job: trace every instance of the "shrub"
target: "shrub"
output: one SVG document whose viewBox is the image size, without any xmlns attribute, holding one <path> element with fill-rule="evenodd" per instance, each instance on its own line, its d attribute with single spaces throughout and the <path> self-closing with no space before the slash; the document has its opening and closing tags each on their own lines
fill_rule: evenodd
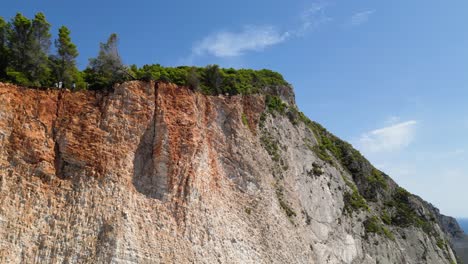
<svg viewBox="0 0 468 264">
<path fill-rule="evenodd" d="M 384 235 L 388 238 L 392 240 L 395 240 L 395 236 L 394 235 L 389 229 L 384 226 L 382 226 L 382 231 Z"/>
<path fill-rule="evenodd" d="M 380 220 L 377 216 L 373 216 L 369 218 L 364 222 L 364 225 L 366 233 L 375 233 L 381 235 L 383 235 L 392 240 L 395 240 L 393 233 L 384 226 L 382 224 Z"/>
<path fill-rule="evenodd" d="M 332 165 L 334 164 L 333 162 L 333 158 L 329 155 L 326 148 L 322 145 L 316 145 L 312 147 L 308 147 L 317 155 L 317 157 L 326 162 Z"/>
<path fill-rule="evenodd" d="M 389 214 L 385 211 L 384 211 L 381 216 L 381 218 L 385 224 L 390 225 L 391 223 L 391 218 Z"/>
<path fill-rule="evenodd" d="M 380 171 L 374 168 L 373 167 L 371 174 L 367 179 L 369 183 L 372 188 L 378 188 L 387 189 L 388 187 L 388 185 L 387 181 Z"/>
<path fill-rule="evenodd" d="M 247 208 L 246 206 L 245 211 L 248 215 L 251 215 L 252 211 L 252 209 L 248 207 Z"/>
<path fill-rule="evenodd" d="M 284 197 L 283 188 L 279 186 L 278 185 L 276 189 L 276 193 L 279 203 L 280 207 L 282 208 L 290 220 L 291 220 L 291 218 L 296 216 L 296 214 L 294 210 L 284 201 Z"/>
<path fill-rule="evenodd" d="M 412 207 L 410 199 L 412 195 L 402 187 L 397 187 L 394 191 L 391 200 L 386 202 L 385 205 L 390 208 L 393 208 L 394 212 L 391 218 L 391 224 L 397 226 L 405 227 L 412 226 L 418 227 L 428 234 L 433 234 L 434 230 L 432 225 L 430 221 L 419 215 L 416 212 Z"/>
<path fill-rule="evenodd" d="M 278 143 L 269 133 L 265 133 L 260 139 L 263 146 L 268 153 L 272 159 L 273 161 L 278 162 L 280 161 L 281 157 L 279 153 L 279 148 Z"/>
<path fill-rule="evenodd" d="M 205 67 L 189 67 L 185 66 L 173 67 L 164 67 L 158 64 L 146 65 L 140 68 L 134 67 L 132 69 L 138 79 L 145 80 L 153 80 L 157 81 L 170 82 L 183 86 L 188 86 L 196 89 L 207 95 L 230 94 L 228 95 L 262 93 L 267 87 L 274 86 L 289 85 L 280 74 L 269 70 L 261 70 L 241 69 L 237 70 L 232 68 L 225 69 L 221 68 L 217 65 L 209 65 Z"/>
<path fill-rule="evenodd" d="M 247 118 L 245 114 L 246 113 L 242 113 L 241 119 L 242 117 L 242 122 L 245 126 L 249 127 L 248 119 Z"/>
<path fill-rule="evenodd" d="M 437 245 L 440 249 L 444 250 L 446 244 L 445 243 L 444 239 L 438 238 L 436 242 Z"/>
<path fill-rule="evenodd" d="M 318 164 L 314 162 L 312 165 L 313 168 L 312 169 L 313 175 L 318 176 L 320 176 L 324 173 L 322 167 L 318 165 Z"/>
<path fill-rule="evenodd" d="M 381 228 L 381 225 L 377 217 L 375 216 L 372 217 L 368 219 L 364 222 L 364 225 L 366 232 L 371 233 L 376 233 L 380 232 Z"/>
<path fill-rule="evenodd" d="M 351 213 L 356 210 L 365 209 L 369 211 L 370 210 L 365 199 L 359 193 L 355 185 L 345 177 L 341 176 L 349 188 L 351 188 L 352 192 L 351 193 L 346 191 L 344 195 L 344 210 L 349 213 Z"/>
<path fill-rule="evenodd" d="M 266 98 L 266 105 L 268 112 L 269 112 L 274 115 L 275 113 L 284 114 L 287 108 L 287 106 L 279 97 L 275 96 L 267 95 Z"/>
</svg>

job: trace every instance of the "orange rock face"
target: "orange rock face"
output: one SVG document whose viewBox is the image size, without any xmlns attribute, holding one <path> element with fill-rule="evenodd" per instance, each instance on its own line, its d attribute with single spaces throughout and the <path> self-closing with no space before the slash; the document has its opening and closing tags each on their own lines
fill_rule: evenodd
<svg viewBox="0 0 468 264">
<path fill-rule="evenodd" d="M 451 248 L 438 248 L 436 239 L 416 228 L 395 228 L 387 226 L 395 237 L 390 239 L 378 234 L 367 234 L 363 222 L 377 213 L 373 211 L 359 211 L 352 215 L 344 213 L 344 195 L 354 190 L 349 186 L 353 176 L 337 162 L 332 163 L 321 160 L 313 150 L 317 141 L 312 130 L 300 122 L 293 122 L 286 115 L 265 113 L 265 99 L 262 95 L 240 96 L 206 96 L 172 84 L 133 81 L 116 86 L 113 92 L 71 92 L 64 90 L 36 90 L 0 83 L 0 263 L 377 263 L 399 263 L 403 260 L 416 263 L 450 263 L 454 258 Z M 293 105 L 292 88 L 271 87 L 267 90 Z M 434 223 L 438 238 L 445 236 Z M 311 173 L 320 166 L 320 176 Z"/>
<path fill-rule="evenodd" d="M 114 221 L 128 217 L 123 200 L 133 197 L 132 202 L 153 213 L 163 211 L 166 228 L 181 229 L 187 220 L 186 210 L 189 199 L 198 199 L 219 190 L 224 171 L 220 168 L 219 154 L 229 150 L 224 133 L 217 124 L 219 117 L 217 112 L 220 105 L 229 111 L 223 121 L 233 130 L 240 126 L 241 114 L 245 111 L 253 124 L 258 119 L 264 104 L 260 97 L 237 98 L 206 97 L 183 87 L 159 83 L 131 82 L 117 87 L 113 93 L 75 92 L 53 90 L 43 91 L 22 88 L 7 84 L 0 84 L 0 141 L 1 145 L 0 204 L 0 257 L 1 261 L 30 260 L 41 258 L 43 253 L 55 261 L 76 257 L 76 249 L 69 249 L 66 241 L 79 239 L 72 244 L 79 243 L 84 248 L 117 240 Z M 105 260 L 109 253 L 88 251 L 83 259 Z M 82 234 L 81 226 L 87 226 L 89 236 Z M 24 235 L 13 235 L 13 232 L 24 232 Z M 21 246 L 27 240 L 28 248 Z"/>
</svg>

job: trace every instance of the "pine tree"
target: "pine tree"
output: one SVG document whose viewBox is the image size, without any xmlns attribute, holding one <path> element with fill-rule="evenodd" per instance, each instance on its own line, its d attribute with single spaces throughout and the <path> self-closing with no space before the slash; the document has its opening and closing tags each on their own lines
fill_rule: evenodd
<svg viewBox="0 0 468 264">
<path fill-rule="evenodd" d="M 204 81 L 209 88 L 211 88 L 214 92 L 214 94 L 221 94 L 222 92 L 221 85 L 223 81 L 223 77 L 222 76 L 221 71 L 218 65 L 207 65 L 205 69 L 204 77 Z"/>
<path fill-rule="evenodd" d="M 18 12 L 9 25 L 8 36 L 8 45 L 10 53 L 10 66 L 6 73 L 12 81 L 26 85 L 33 85 L 38 86 L 47 84 L 49 77 L 49 73 L 48 54 L 50 46 L 50 24 L 46 21 L 45 17 L 42 13 L 38 13 L 32 21 L 25 17 Z"/>
<path fill-rule="evenodd" d="M 53 57 L 52 61 L 54 66 L 54 75 L 56 78 L 56 82 L 61 81 L 64 83 L 64 87 L 71 87 L 72 83 L 78 81 L 78 70 L 76 66 L 76 58 L 78 55 L 78 53 L 76 45 L 72 43 L 70 36 L 70 31 L 67 27 L 63 26 L 59 29 L 58 39 L 55 42 L 55 46 L 57 49 L 57 55 Z"/>
<path fill-rule="evenodd" d="M 7 74 L 6 76 L 6 72 L 8 64 L 8 54 L 7 41 L 7 37 L 8 25 L 2 17 L 0 17 L 0 81 L 2 80 L 6 80 Z"/>
<path fill-rule="evenodd" d="M 114 83 L 124 81 L 126 78 L 126 71 L 125 67 L 122 62 L 121 58 L 118 51 L 118 39 L 117 35 L 113 32 L 106 43 L 100 43 L 100 50 L 97 58 L 90 59 L 89 64 L 89 68 L 85 72 L 87 76 L 87 81 L 91 84 L 91 88 L 94 89 L 110 88 Z"/>
<path fill-rule="evenodd" d="M 29 85 L 30 83 L 29 79 L 26 75 L 28 67 L 29 61 L 27 54 L 27 52 L 31 47 L 31 38 L 30 34 L 31 24 L 32 24 L 30 20 L 19 13 L 17 13 L 8 26 L 7 38 L 10 55 L 10 62 L 7 71 L 8 78 L 12 80 L 13 82 L 25 85 Z"/>
<path fill-rule="evenodd" d="M 188 71 L 186 83 L 190 88 L 196 91 L 198 91 L 200 87 L 200 79 L 196 68 L 195 67 L 191 67 L 189 71 Z"/>
<path fill-rule="evenodd" d="M 43 86 L 48 84 L 48 82 L 50 71 L 48 61 L 48 55 L 51 43 L 51 38 L 50 29 L 51 25 L 47 22 L 45 17 L 43 13 L 37 13 L 34 18 L 32 22 L 31 32 L 32 38 L 32 49 L 30 49 L 28 55 L 31 63 L 30 68 L 30 77 L 33 82 Z"/>
</svg>

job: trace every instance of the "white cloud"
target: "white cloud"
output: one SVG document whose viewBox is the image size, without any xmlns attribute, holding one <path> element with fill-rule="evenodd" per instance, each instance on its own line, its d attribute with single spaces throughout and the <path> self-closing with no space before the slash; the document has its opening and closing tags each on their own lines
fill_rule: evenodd
<svg viewBox="0 0 468 264">
<path fill-rule="evenodd" d="M 275 27 L 270 25 L 264 26 L 245 26 L 239 31 L 222 31 L 211 34 L 196 42 L 192 49 L 191 55 L 185 61 L 192 62 L 194 58 L 205 55 L 209 55 L 221 58 L 237 57 L 251 51 L 261 51 L 268 47 L 279 44 L 289 39 L 302 37 L 311 30 L 331 20 L 325 13 L 326 4 L 316 3 L 299 15 L 300 21 L 300 25 L 293 29 L 284 31 L 280 31 Z"/>
<path fill-rule="evenodd" d="M 298 30 L 291 31 L 297 36 L 302 36 L 306 33 L 311 29 L 316 28 L 319 26 L 332 20 L 332 19 L 325 14 L 325 9 L 327 5 L 324 3 L 314 3 L 311 7 L 303 12 L 300 16 L 301 21 L 301 25 Z"/>
<path fill-rule="evenodd" d="M 411 143 L 414 138 L 417 121 L 411 120 L 412 121 L 403 122 L 379 129 L 371 131 L 360 136 L 360 137 L 357 141 L 357 145 L 364 153 L 368 153 L 389 152 L 399 150 L 407 146 Z"/>
<path fill-rule="evenodd" d="M 369 20 L 370 16 L 374 14 L 375 12 L 375 10 L 368 10 L 360 12 L 354 14 L 351 18 L 350 22 L 348 23 L 352 26 L 358 26 L 365 23 Z"/>
<path fill-rule="evenodd" d="M 286 40 L 291 35 L 287 32 L 281 33 L 278 30 L 271 26 L 265 26 L 261 27 L 255 26 L 246 26 L 242 31 L 236 32 L 231 32 L 225 31 L 216 33 L 208 36 L 196 43 L 193 49 L 193 54 L 198 56 L 207 54 L 216 56 L 217 57 L 231 57 L 243 55 L 246 51 L 258 51 L 270 46 L 280 43 Z"/>
<path fill-rule="evenodd" d="M 390 118 L 389 116 L 385 122 L 385 125 L 388 126 L 396 124 L 400 122 L 401 120 L 401 118 L 397 116 L 390 116 Z"/>
</svg>

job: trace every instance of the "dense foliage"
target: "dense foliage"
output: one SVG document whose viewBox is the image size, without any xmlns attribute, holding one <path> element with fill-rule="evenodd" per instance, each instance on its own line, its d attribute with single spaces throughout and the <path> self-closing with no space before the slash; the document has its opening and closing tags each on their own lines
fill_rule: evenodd
<svg viewBox="0 0 468 264">
<path fill-rule="evenodd" d="M 83 84 L 80 80 L 80 74 L 76 67 L 75 59 L 78 54 L 76 47 L 71 41 L 70 36 L 70 31 L 65 27 L 59 28 L 59 38 L 54 42 L 57 49 L 57 54 L 50 54 L 51 38 L 50 30 L 51 26 L 43 13 L 37 13 L 32 20 L 19 13 L 7 23 L 3 18 L 0 18 L 0 81 L 6 81 L 26 86 L 49 87 L 56 83 L 62 82 L 69 87 L 74 82 Z"/>
<path fill-rule="evenodd" d="M 38 86 L 46 85 L 50 71 L 48 64 L 48 55 L 51 42 L 50 40 L 51 36 L 49 32 L 51 26 L 46 20 L 43 14 L 39 13 L 31 20 L 18 13 L 7 26 L 7 39 L 5 48 L 7 52 L 7 65 L 6 72 L 7 78 L 20 84 Z"/>
<path fill-rule="evenodd" d="M 8 77 L 6 72 L 8 64 L 8 58 L 7 39 L 8 25 L 5 20 L 1 17 L 0 18 L 0 80 L 4 80 Z"/>
<path fill-rule="evenodd" d="M 90 88 L 94 90 L 109 88 L 115 83 L 124 81 L 127 79 L 126 72 L 127 72 L 118 51 L 118 38 L 115 33 L 111 34 L 106 43 L 100 43 L 100 48 L 98 56 L 89 60 L 89 67 L 85 71 L 85 75 L 86 81 L 90 82 Z"/>
<path fill-rule="evenodd" d="M 76 45 L 72 43 L 70 35 L 70 31 L 67 27 L 63 26 L 59 29 L 58 39 L 55 42 L 55 46 L 57 50 L 57 54 L 49 56 L 50 65 L 52 72 L 51 77 L 53 77 L 51 81 L 58 80 L 62 80 L 64 87 L 72 87 L 73 82 L 77 83 L 81 87 L 85 86 L 84 85 L 81 75 L 76 66 L 76 59 L 78 55 L 78 51 Z"/>
<path fill-rule="evenodd" d="M 376 234 L 383 235 L 392 240 L 395 240 L 395 237 L 392 232 L 383 225 L 380 219 L 376 216 L 373 216 L 364 221 L 364 228 L 365 226 L 366 235 L 370 233 L 374 233 Z"/>
<path fill-rule="evenodd" d="M 89 59 L 89 64 L 85 70 L 81 72 L 76 68 L 76 59 L 79 53 L 77 48 L 70 38 L 71 32 L 65 25 L 59 28 L 58 37 L 54 42 L 56 50 L 56 54 L 50 54 L 51 38 L 50 30 L 51 26 L 42 13 L 37 13 L 32 20 L 19 13 L 8 23 L 0 16 L 0 81 L 5 81 L 27 86 L 44 87 L 59 86 L 69 88 L 100 90 L 105 89 L 111 89 L 114 84 L 135 79 L 169 82 L 188 87 L 208 95 L 229 94 L 250 94 L 263 92 L 264 88 L 285 85 L 289 85 L 279 73 L 268 70 L 232 69 L 234 68 L 224 69 L 216 65 L 211 65 L 204 67 L 164 67 L 158 64 L 140 66 L 133 65 L 129 67 L 124 65 L 118 51 L 118 38 L 117 34 L 111 34 L 106 43 L 100 43 L 98 55 L 94 58 Z"/>
<path fill-rule="evenodd" d="M 151 80 L 174 83 L 178 85 L 191 87 L 193 89 L 209 95 L 226 94 L 232 95 L 239 94 L 250 94 L 262 92 L 262 88 L 270 86 L 289 85 L 280 74 L 266 69 L 261 70 L 241 69 L 236 70 L 232 68 L 225 69 L 221 68 L 217 65 L 209 65 L 205 67 L 191 67 L 187 66 L 171 67 L 164 67 L 158 64 L 145 65 L 139 69 L 135 64 L 130 67 L 131 74 L 137 78 L 143 80 Z"/>
</svg>

